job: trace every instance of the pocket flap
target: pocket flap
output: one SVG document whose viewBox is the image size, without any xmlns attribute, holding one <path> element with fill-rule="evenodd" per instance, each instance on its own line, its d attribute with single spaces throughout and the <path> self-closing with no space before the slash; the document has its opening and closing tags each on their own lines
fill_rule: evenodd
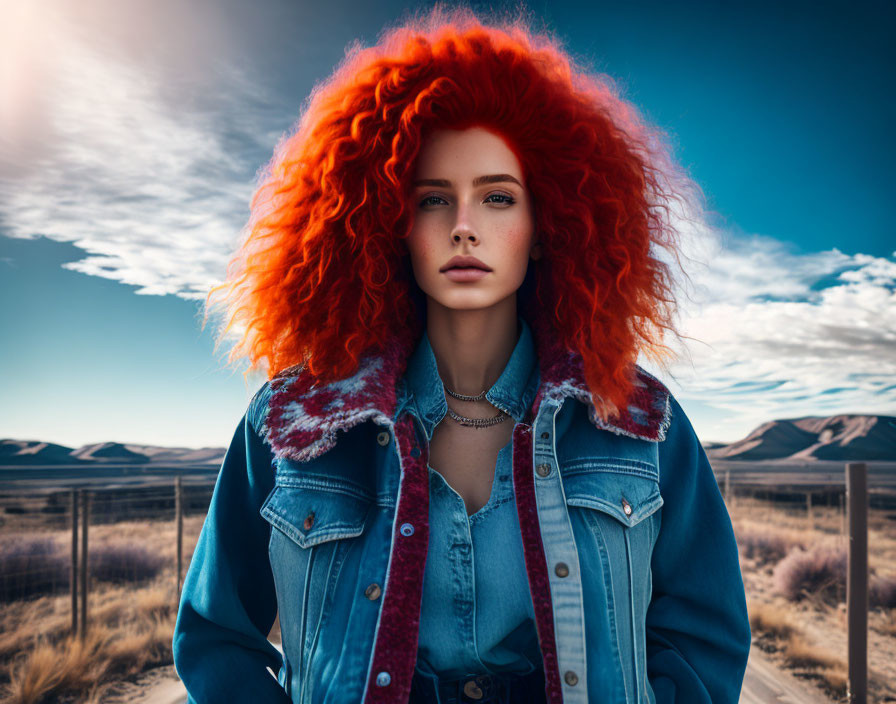
<svg viewBox="0 0 896 704">
<path fill-rule="evenodd" d="M 363 532 L 371 500 L 360 496 L 356 492 L 341 491 L 337 488 L 324 489 L 317 486 L 285 485 L 277 484 L 267 498 L 259 513 L 269 522 L 287 535 L 304 549 L 326 541 L 354 537 Z"/>
<path fill-rule="evenodd" d="M 599 510 L 611 515 L 626 526 L 632 527 L 663 506 L 656 469 L 646 463 L 639 467 L 619 466 L 611 463 L 592 460 L 578 460 L 564 465 L 561 471 L 564 491 L 568 505 L 585 507 Z"/>
</svg>

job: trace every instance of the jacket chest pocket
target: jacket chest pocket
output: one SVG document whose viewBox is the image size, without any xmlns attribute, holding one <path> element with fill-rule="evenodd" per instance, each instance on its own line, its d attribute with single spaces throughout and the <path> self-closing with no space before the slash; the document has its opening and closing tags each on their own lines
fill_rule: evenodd
<svg viewBox="0 0 896 704">
<path fill-rule="evenodd" d="M 346 556 L 365 530 L 372 499 L 357 487 L 347 482 L 307 476 L 278 476 L 273 488 L 259 512 L 272 526 L 269 548 L 269 557 L 276 587 L 283 648 L 290 663 L 292 682 L 303 681 L 309 655 L 313 651 L 320 628 L 331 608 L 333 595 Z"/>
<path fill-rule="evenodd" d="M 649 568 L 653 547 L 658 533 L 660 515 L 657 510 L 664 504 L 660 493 L 658 474 L 652 465 L 629 460 L 622 464 L 615 463 L 610 459 L 588 459 L 565 463 L 562 472 L 567 504 L 572 513 L 578 513 L 589 527 L 593 536 L 599 543 L 609 570 L 617 583 L 621 583 L 623 575 L 631 582 L 629 586 L 632 591 L 644 586 L 649 589 Z"/>
<path fill-rule="evenodd" d="M 650 565 L 653 549 L 659 530 L 663 498 L 660 493 L 658 472 L 654 465 L 638 460 L 611 458 L 585 458 L 565 462 L 561 468 L 564 490 L 577 544 L 586 596 L 586 621 L 591 613 L 592 628 L 605 631 L 618 648 L 626 694 L 619 693 L 620 698 L 632 702 L 648 702 L 646 670 L 645 620 L 652 589 Z M 600 603 L 587 603 L 588 598 L 599 598 Z"/>
</svg>

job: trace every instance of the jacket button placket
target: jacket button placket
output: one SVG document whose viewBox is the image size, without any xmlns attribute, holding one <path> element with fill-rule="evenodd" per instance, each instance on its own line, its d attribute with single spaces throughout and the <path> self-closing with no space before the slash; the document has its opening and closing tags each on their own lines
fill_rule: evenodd
<svg viewBox="0 0 896 704">
<path fill-rule="evenodd" d="M 578 684 L 580 680 L 585 681 L 586 663 L 586 638 L 583 619 L 584 605 L 578 555 L 554 449 L 553 423 L 560 406 L 554 404 L 538 416 L 533 432 L 534 446 L 535 482 L 540 530 L 547 564 L 555 567 L 549 574 L 554 620 L 558 664 L 563 676 L 563 704 L 575 702 L 587 703 L 587 688 Z"/>
<path fill-rule="evenodd" d="M 418 629 L 423 581 L 423 568 L 428 541 L 429 487 L 426 461 L 416 440 L 411 416 L 406 416 L 395 425 L 392 436 L 403 470 L 401 476 L 394 518 L 396 529 L 390 551 L 388 571 L 384 588 L 375 583 L 366 587 L 365 596 L 372 601 L 382 596 L 380 611 L 368 673 L 370 686 L 365 690 L 363 702 L 373 704 L 404 700 L 409 692 L 416 654 L 409 646 L 411 639 L 407 637 L 411 630 Z M 378 435 L 378 443 L 384 446 L 390 443 L 390 435 L 384 432 Z"/>
</svg>

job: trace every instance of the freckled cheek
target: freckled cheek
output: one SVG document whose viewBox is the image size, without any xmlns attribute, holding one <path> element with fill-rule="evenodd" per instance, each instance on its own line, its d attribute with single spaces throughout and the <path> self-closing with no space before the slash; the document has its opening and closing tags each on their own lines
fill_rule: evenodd
<svg viewBox="0 0 896 704">
<path fill-rule="evenodd" d="M 420 274 L 432 275 L 442 265 L 438 260 L 439 256 L 436 248 L 427 236 L 425 232 L 416 232 L 411 235 L 409 242 L 409 247 L 413 261 Z"/>
<path fill-rule="evenodd" d="M 521 258 L 528 257 L 528 250 L 532 236 L 532 227 L 531 223 L 522 222 L 513 224 L 504 229 L 500 236 L 504 243 L 504 249 L 508 256 L 512 256 L 516 254 Z"/>
</svg>

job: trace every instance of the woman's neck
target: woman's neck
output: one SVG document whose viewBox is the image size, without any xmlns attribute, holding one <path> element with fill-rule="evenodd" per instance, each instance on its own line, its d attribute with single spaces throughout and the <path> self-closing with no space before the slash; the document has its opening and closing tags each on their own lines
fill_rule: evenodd
<svg viewBox="0 0 896 704">
<path fill-rule="evenodd" d="M 512 296 L 489 309 L 457 310 L 438 305 L 430 300 L 427 311 L 427 335 L 437 363 L 439 374 L 445 385 L 451 390 L 464 395 L 476 395 L 489 388 L 495 383 L 508 363 L 519 338 L 520 330 L 517 318 L 516 297 Z"/>
</svg>

